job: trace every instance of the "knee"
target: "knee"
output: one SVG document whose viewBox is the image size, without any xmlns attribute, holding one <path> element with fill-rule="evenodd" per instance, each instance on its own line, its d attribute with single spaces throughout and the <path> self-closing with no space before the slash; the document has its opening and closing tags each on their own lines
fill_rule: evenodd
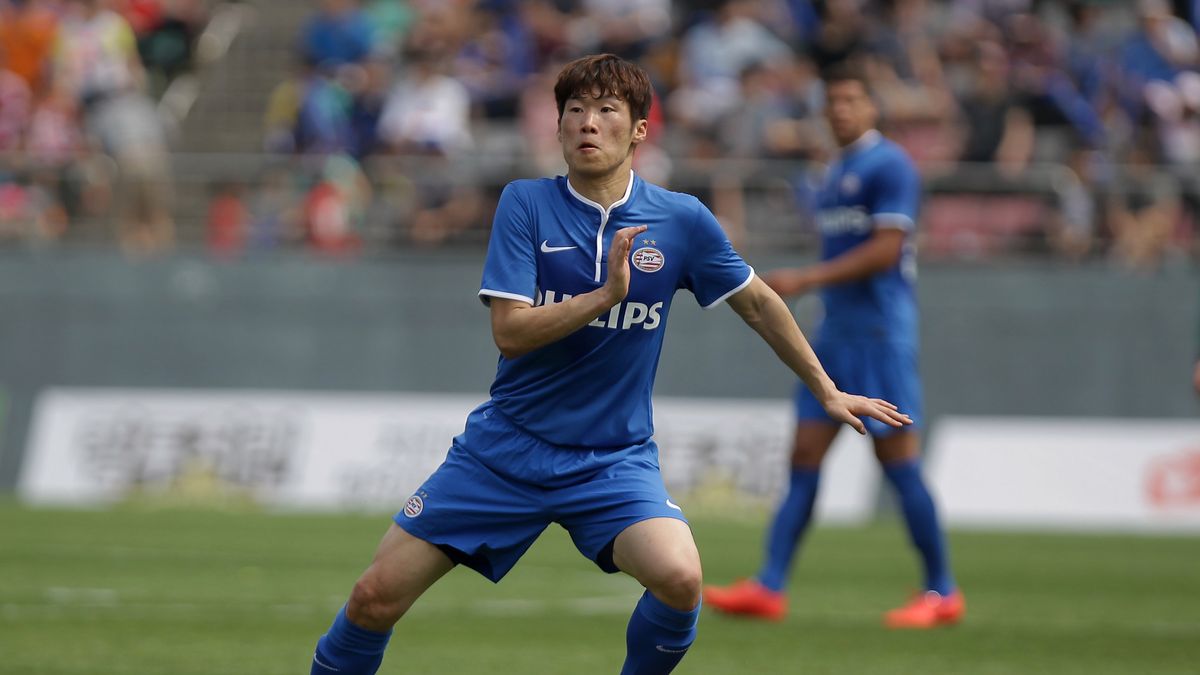
<svg viewBox="0 0 1200 675">
<path fill-rule="evenodd" d="M 699 604 L 702 592 L 703 581 L 701 568 L 698 562 L 682 562 L 666 566 L 647 586 L 648 590 L 666 605 L 682 611 L 690 611 Z"/>
<path fill-rule="evenodd" d="M 402 603 L 388 592 L 382 583 L 367 570 L 356 582 L 349 599 L 346 610 L 348 618 L 358 625 L 369 630 L 386 631 L 400 619 L 404 611 Z"/>
<path fill-rule="evenodd" d="M 889 446 L 885 447 L 876 447 L 875 454 L 878 461 L 884 468 L 893 465 L 917 461 L 921 458 L 919 452 L 915 447 L 897 446 L 896 447 Z"/>
<path fill-rule="evenodd" d="M 820 468 L 826 449 L 815 444 L 805 443 L 797 443 L 793 445 L 792 456 L 792 465 L 796 467 L 808 469 Z"/>
</svg>

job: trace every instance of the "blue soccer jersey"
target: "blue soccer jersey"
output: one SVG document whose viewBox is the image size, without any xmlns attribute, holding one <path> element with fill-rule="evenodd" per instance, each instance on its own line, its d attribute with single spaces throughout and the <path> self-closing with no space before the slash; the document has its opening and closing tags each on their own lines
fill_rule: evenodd
<svg viewBox="0 0 1200 675">
<path fill-rule="evenodd" d="M 921 191 L 918 173 L 904 150 L 873 129 L 844 150 L 842 156 L 830 166 L 818 199 L 817 223 L 822 239 L 822 260 L 832 259 L 863 243 L 879 228 L 899 228 L 907 233 L 901 258 L 896 265 L 866 279 L 827 286 L 822 292 L 825 314 L 821 329 L 822 337 L 833 339 L 873 339 L 916 344 L 918 319 L 914 287 L 916 270 L 915 249 L 912 241 Z"/>
<path fill-rule="evenodd" d="M 634 174 L 624 197 L 606 211 L 574 190 L 565 177 L 513 181 L 504 189 L 497 207 L 479 294 L 485 305 L 494 297 L 520 300 L 535 305 L 554 303 L 600 288 L 606 280 L 609 249 L 616 230 L 631 226 L 649 226 L 633 242 L 630 260 L 631 280 L 628 296 L 609 311 L 567 337 L 514 359 L 500 358 L 491 393 L 493 406 L 524 430 L 554 445 L 601 448 L 630 446 L 653 435 L 651 396 L 671 301 L 677 288 L 689 289 L 702 307 L 712 307 L 749 284 L 754 273 L 734 250 L 712 213 L 693 196 L 672 192 L 645 182 Z"/>
</svg>

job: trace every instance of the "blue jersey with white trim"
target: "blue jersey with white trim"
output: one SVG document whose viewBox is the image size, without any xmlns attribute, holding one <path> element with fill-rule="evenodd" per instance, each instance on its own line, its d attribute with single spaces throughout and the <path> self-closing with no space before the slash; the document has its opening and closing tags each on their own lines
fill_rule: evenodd
<svg viewBox="0 0 1200 675">
<path fill-rule="evenodd" d="M 916 264 L 913 238 L 921 192 L 919 176 L 911 160 L 901 147 L 872 130 L 845 149 L 840 158 L 830 166 L 817 200 L 817 224 L 822 240 L 822 260 L 830 260 L 865 242 L 879 228 L 897 228 L 906 232 L 902 255 L 897 264 L 866 279 L 826 286 L 821 293 L 825 312 L 820 336 L 833 339 L 877 339 L 913 344 L 917 341 L 918 322 L 915 289 Z"/>
<path fill-rule="evenodd" d="M 565 177 L 513 181 L 503 190 L 495 216 L 479 295 L 486 305 L 493 297 L 521 300 L 536 305 L 555 303 L 602 287 L 607 277 L 608 254 L 614 234 L 623 227 L 645 225 L 649 227 L 633 241 L 630 256 L 631 281 L 627 298 L 587 325 L 558 341 L 513 359 L 501 357 L 490 394 L 496 408 L 527 432 L 559 446 L 608 448 L 627 446 L 644 441 L 653 434 L 651 394 L 672 299 L 677 289 L 689 289 L 703 308 L 713 306 L 749 284 L 754 273 L 735 251 L 711 212 L 692 195 L 671 192 L 633 176 L 625 196 L 606 210 L 575 192 Z"/>
</svg>

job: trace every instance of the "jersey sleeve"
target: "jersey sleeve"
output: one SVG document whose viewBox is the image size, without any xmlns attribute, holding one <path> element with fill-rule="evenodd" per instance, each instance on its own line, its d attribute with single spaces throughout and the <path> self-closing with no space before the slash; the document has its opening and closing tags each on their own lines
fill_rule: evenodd
<svg viewBox="0 0 1200 675">
<path fill-rule="evenodd" d="M 499 200 L 494 218 L 478 297 L 488 306 L 492 297 L 523 301 L 534 305 L 537 292 L 537 265 L 535 249 L 535 226 L 526 195 L 522 194 L 515 184 L 510 183 L 503 191 Z"/>
<path fill-rule="evenodd" d="M 892 161 L 886 163 L 874 174 L 870 201 L 868 205 L 875 229 L 893 228 L 912 232 L 915 228 L 921 192 L 920 181 L 917 170 L 909 160 L 901 154 L 897 154 Z"/>
<path fill-rule="evenodd" d="M 688 254 L 680 285 L 693 293 L 702 308 L 707 309 L 716 305 L 748 285 L 753 277 L 753 270 L 735 251 L 717 220 L 709 210 L 697 200 L 695 204 L 696 212 L 694 225 L 690 234 Z"/>
</svg>

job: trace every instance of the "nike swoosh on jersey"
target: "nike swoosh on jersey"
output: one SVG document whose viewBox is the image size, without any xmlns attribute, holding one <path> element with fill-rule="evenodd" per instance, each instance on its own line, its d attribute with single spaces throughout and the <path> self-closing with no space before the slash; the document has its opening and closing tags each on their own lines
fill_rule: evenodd
<svg viewBox="0 0 1200 675">
<path fill-rule="evenodd" d="M 568 246 L 548 246 L 548 240 L 544 240 L 541 245 L 540 250 L 544 253 L 551 253 L 574 249 L 578 247 L 574 245 Z"/>
<path fill-rule="evenodd" d="M 674 503 L 669 499 L 667 499 L 665 503 L 669 507 L 678 511 L 682 512 L 682 511 L 681 507 L 680 507 Z"/>
</svg>

